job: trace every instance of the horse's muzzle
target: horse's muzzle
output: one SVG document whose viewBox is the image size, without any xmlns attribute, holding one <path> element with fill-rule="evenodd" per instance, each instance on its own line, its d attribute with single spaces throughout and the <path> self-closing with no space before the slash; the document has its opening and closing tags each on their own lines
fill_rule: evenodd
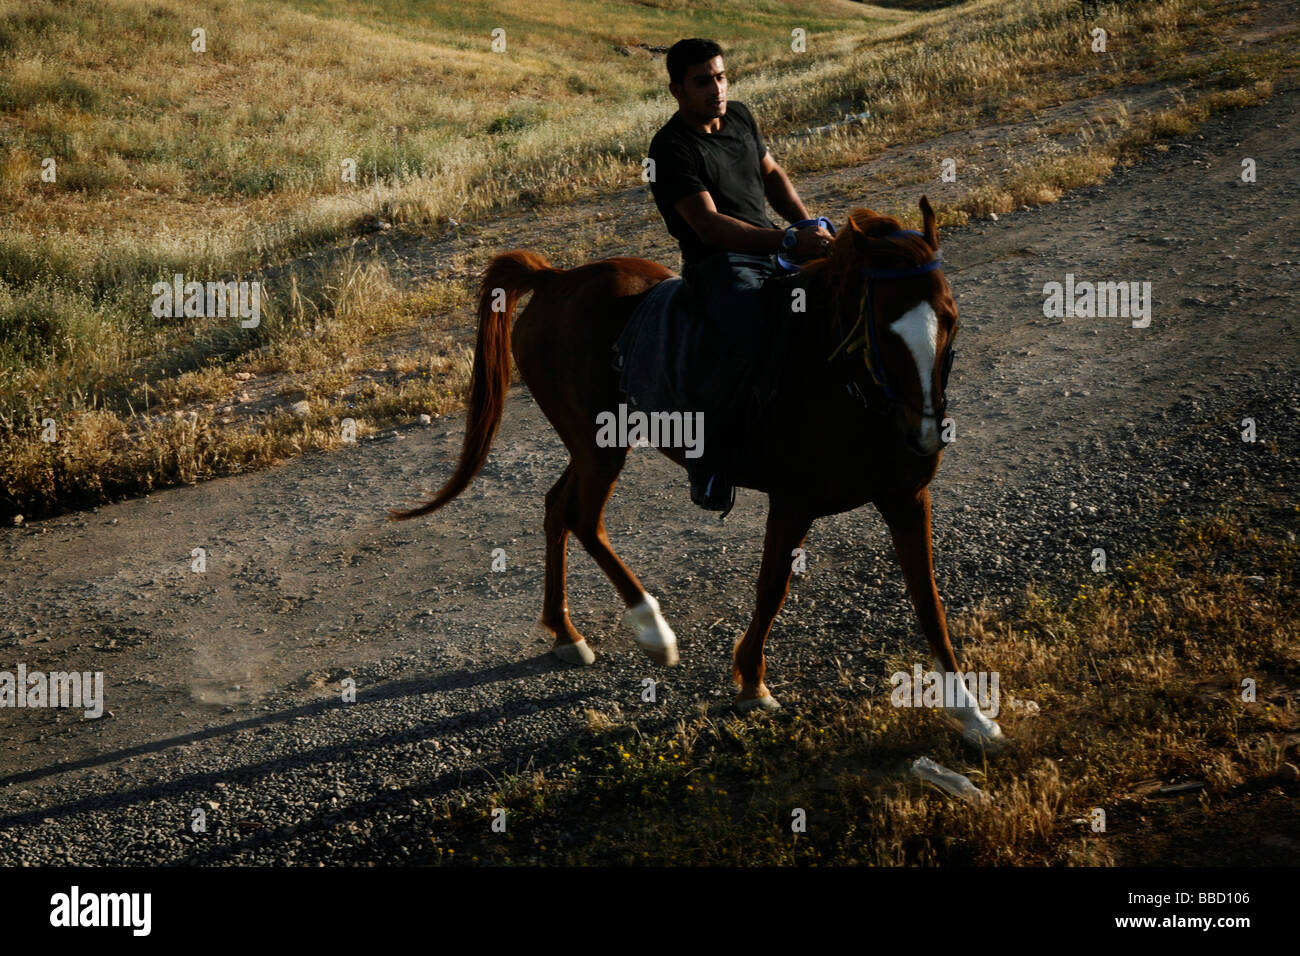
<svg viewBox="0 0 1300 956">
<path fill-rule="evenodd" d="M 909 416 L 904 414 L 895 419 L 895 424 L 904 445 L 910 452 L 920 457 L 930 457 L 942 450 L 944 445 L 939 433 L 937 416 L 922 416 L 919 429 L 909 421 Z"/>
</svg>

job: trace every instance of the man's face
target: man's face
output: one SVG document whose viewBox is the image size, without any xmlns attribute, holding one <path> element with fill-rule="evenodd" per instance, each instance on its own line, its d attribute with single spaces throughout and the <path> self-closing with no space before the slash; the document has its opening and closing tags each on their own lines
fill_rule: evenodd
<svg viewBox="0 0 1300 956">
<path fill-rule="evenodd" d="M 695 64 L 687 68 L 682 84 L 672 84 L 674 94 L 682 111 L 698 122 L 703 122 L 723 116 L 726 110 L 728 86 L 722 56 L 717 56 L 706 62 Z"/>
</svg>

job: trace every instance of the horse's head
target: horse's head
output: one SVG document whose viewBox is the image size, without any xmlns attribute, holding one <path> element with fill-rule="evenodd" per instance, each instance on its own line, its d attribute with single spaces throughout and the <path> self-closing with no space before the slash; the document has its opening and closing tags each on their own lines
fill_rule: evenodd
<svg viewBox="0 0 1300 956">
<path fill-rule="evenodd" d="M 958 327 L 958 311 L 942 272 L 935 214 L 926 197 L 920 198 L 924 232 L 904 231 L 898 221 L 861 208 L 854 211 L 837 237 L 830 267 L 835 272 L 839 296 L 837 313 L 843 349 L 852 363 L 860 352 L 866 366 L 865 384 L 885 406 L 890 422 L 910 451 L 923 456 L 935 455 L 943 446 L 939 433 L 946 408 L 946 380 L 952 357 L 951 344 Z"/>
</svg>

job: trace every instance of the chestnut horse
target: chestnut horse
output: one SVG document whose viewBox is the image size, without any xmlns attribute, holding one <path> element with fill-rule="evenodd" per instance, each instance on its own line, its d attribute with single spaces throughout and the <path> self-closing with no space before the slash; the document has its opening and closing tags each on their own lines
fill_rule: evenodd
<svg viewBox="0 0 1300 956">
<path fill-rule="evenodd" d="M 793 558 L 815 519 L 873 503 L 888 526 L 916 613 L 940 674 L 959 671 L 933 574 L 929 484 L 940 465 L 946 371 L 957 326 L 957 309 L 942 273 L 935 213 L 922 196 L 923 232 L 902 231 L 898 220 L 855 209 L 825 257 L 805 265 L 790 288 L 803 288 L 804 311 L 792 311 L 780 390 L 764 411 L 761 463 L 734 476 L 735 485 L 768 493 L 770 503 L 752 622 L 733 650 L 733 679 L 739 684 L 738 709 L 778 707 L 764 682 L 764 643 L 788 590 Z M 641 647 L 661 665 L 677 663 L 676 638 L 654 599 L 613 550 L 604 528 L 604 511 L 629 449 L 597 445 L 597 416 L 626 402 L 611 364 L 612 347 L 646 291 L 673 272 L 644 258 L 615 257 L 561 271 L 527 250 L 497 254 L 482 279 L 478 308 L 479 324 L 464 443 L 455 472 L 429 502 L 411 510 L 389 512 L 393 519 L 413 518 L 437 510 L 461 493 L 481 470 L 502 418 L 513 355 L 523 379 L 570 452 L 569 464 L 545 497 L 545 592 L 539 625 L 554 641 L 553 652 L 568 663 L 590 664 L 595 656 L 568 617 L 565 576 L 567 538 L 572 531 L 611 581 L 627 607 L 624 618 Z M 992 745 L 1002 734 L 959 680 L 945 681 L 955 694 L 943 702 L 970 742 Z M 662 453 L 684 468 L 685 449 L 660 447 Z M 532 298 L 510 332 L 515 305 L 530 290 Z M 847 357 L 860 349 L 865 362 Z"/>
</svg>

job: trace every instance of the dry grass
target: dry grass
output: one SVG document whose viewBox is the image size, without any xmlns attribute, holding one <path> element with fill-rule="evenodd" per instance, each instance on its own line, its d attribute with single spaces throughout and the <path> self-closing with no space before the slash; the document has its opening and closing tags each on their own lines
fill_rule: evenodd
<svg viewBox="0 0 1300 956">
<path fill-rule="evenodd" d="M 1014 164 L 999 184 L 978 186 L 955 204 L 944 207 L 942 219 L 945 224 L 963 224 L 970 219 L 1056 201 L 1068 190 L 1102 181 L 1118 164 L 1135 160 L 1142 148 L 1160 139 L 1188 133 L 1215 112 L 1242 107 L 1268 98 L 1272 91 L 1272 81 L 1259 79 L 1252 87 L 1211 92 L 1195 100 L 1130 121 L 1121 109 L 1113 130 L 1106 130 L 1103 123 L 1100 136 L 1085 135 L 1078 150 L 1063 155 L 1040 158 L 1025 164 Z"/>
<path fill-rule="evenodd" d="M 358 439 L 373 433 L 378 427 L 412 423 L 419 414 L 442 415 L 462 404 L 473 362 L 453 340 L 445 314 L 449 300 L 466 292 L 459 283 L 441 283 L 410 292 L 398 292 L 382 264 L 343 257 L 316 271 L 290 273 L 287 294 L 266 298 L 261 335 L 267 344 L 241 358 L 171 375 L 165 366 L 186 361 L 177 351 L 159 353 L 158 378 L 126 381 L 120 411 L 103 407 L 79 392 L 54 403 L 23 395 L 28 408 L 0 419 L 0 435 L 7 453 L 0 462 L 0 482 L 10 514 L 37 515 L 57 506 L 76 507 L 168 486 L 260 468 L 310 450 L 332 450 L 344 443 L 343 419 L 354 419 Z M 373 378 L 380 340 L 406 336 L 425 343 Z M 295 415 L 289 407 L 302 398 L 310 401 L 309 415 Z M 445 309 L 441 319 L 428 313 L 435 306 Z"/>
<path fill-rule="evenodd" d="M 526 28 L 506 16 L 507 53 L 487 48 L 497 15 L 447 3 L 389 5 L 398 22 L 384 29 L 365 8 L 324 19 L 290 4 L 230 5 L 213 15 L 170 2 L 60 3 L 36 0 L 0 19 L 1 101 L 6 103 L 0 189 L 11 231 L 0 245 L 0 271 L 20 287 L 38 275 L 79 282 L 100 293 L 179 272 L 208 276 L 245 271 L 340 235 L 370 216 L 413 225 L 471 219 L 517 203 L 556 202 L 637 183 L 648 139 L 673 107 L 664 86 L 662 58 L 617 53 L 615 47 L 709 27 L 728 39 L 729 65 L 745 98 L 760 108 L 766 132 L 787 168 L 797 171 L 854 162 L 883 142 L 917 142 L 937 133 L 1006 120 L 1061 100 L 1177 72 L 1183 53 L 1230 14 L 1200 0 L 1173 0 L 1105 8 L 1112 52 L 1091 54 L 1077 0 L 983 0 L 918 14 L 847 4 L 753 4 L 673 11 L 666 22 L 635 2 L 622 5 L 616 35 L 591 31 L 593 1 L 544 4 Z M 787 135 L 867 108 L 870 121 L 801 140 Z M 776 25 L 795 25 L 809 32 L 808 51 L 798 54 L 769 38 Z M 186 24 L 212 20 L 208 53 L 190 52 Z M 57 183 L 39 181 L 42 157 L 60 164 Z M 342 161 L 357 161 L 358 182 L 342 181 Z"/>
<path fill-rule="evenodd" d="M 814 39 L 906 17 L 882 10 L 867 19 L 857 4 L 756 0 L 742 9 L 720 2 L 661 12 L 636 2 L 611 4 L 585 0 L 532 4 L 523 16 L 516 10 L 434 0 L 365 4 L 278 3 L 193 5 L 185 0 L 8 0 L 0 6 L 0 102 L 4 107 L 0 194 L 13 228 L 0 253 L 15 274 L 41 268 L 88 279 L 101 289 L 171 271 L 247 270 L 270 256 L 304 249 L 370 215 L 415 223 L 473 216 L 558 178 L 600 181 L 625 174 L 667 101 L 662 64 L 637 46 L 620 55 L 616 45 L 668 43 L 689 26 L 731 37 L 736 69 L 761 71 L 781 54 L 769 36 L 793 17 Z M 205 53 L 190 48 L 194 28 L 207 30 Z M 44 160 L 56 161 L 57 182 L 40 180 Z M 505 29 L 505 49 L 494 53 L 492 30 Z M 356 182 L 344 181 L 344 162 L 355 163 Z"/>
</svg>

